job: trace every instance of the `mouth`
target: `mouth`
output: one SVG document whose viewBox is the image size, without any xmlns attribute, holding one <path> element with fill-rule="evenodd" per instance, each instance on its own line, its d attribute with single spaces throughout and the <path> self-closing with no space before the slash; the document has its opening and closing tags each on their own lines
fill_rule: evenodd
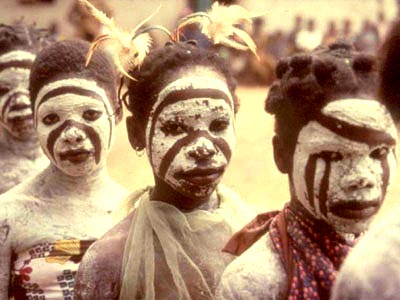
<svg viewBox="0 0 400 300">
<path fill-rule="evenodd" d="M 342 201 L 335 204 L 330 207 L 330 212 L 335 215 L 347 219 L 357 219 L 361 220 L 370 218 L 377 213 L 380 207 L 381 203 L 379 200 L 375 200 L 371 201 L 345 201 L 347 202 Z"/>
<path fill-rule="evenodd" d="M 10 124 L 13 130 L 13 131 L 20 132 L 32 131 L 33 129 L 33 118 L 31 114 L 30 115 L 18 116 L 17 116 L 10 118 L 7 119 L 7 123 Z"/>
<path fill-rule="evenodd" d="M 182 179 L 194 185 L 202 186 L 211 184 L 215 182 L 221 178 L 225 170 L 225 167 L 220 167 L 216 168 L 197 168 L 186 171 L 179 172 L 175 176 L 178 180 Z"/>
<path fill-rule="evenodd" d="M 77 149 L 75 150 L 71 150 L 59 153 L 60 159 L 63 161 L 67 160 L 68 161 L 74 164 L 79 164 L 85 162 L 89 157 L 93 155 L 93 151 L 91 151 L 83 149 Z"/>
</svg>

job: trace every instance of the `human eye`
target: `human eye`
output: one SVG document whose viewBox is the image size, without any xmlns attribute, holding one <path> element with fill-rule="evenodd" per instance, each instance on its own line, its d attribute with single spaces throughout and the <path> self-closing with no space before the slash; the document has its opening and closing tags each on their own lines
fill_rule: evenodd
<svg viewBox="0 0 400 300">
<path fill-rule="evenodd" d="M 341 161 L 343 159 L 343 155 L 339 152 L 335 151 L 324 151 L 320 153 L 319 152 L 319 156 L 324 159 L 330 161 Z"/>
<path fill-rule="evenodd" d="M 102 116 L 103 112 L 98 110 L 92 109 L 88 109 L 84 111 L 82 115 L 83 118 L 88 121 L 94 121 L 98 119 Z"/>
<path fill-rule="evenodd" d="M 389 152 L 389 148 L 387 146 L 384 146 L 377 148 L 372 151 L 369 156 L 374 159 L 382 159 L 386 158 Z"/>
<path fill-rule="evenodd" d="M 55 113 L 50 113 L 46 115 L 45 116 L 42 120 L 42 121 L 44 124 L 49 126 L 57 123 L 60 119 L 60 117 Z"/>
<path fill-rule="evenodd" d="M 166 136 L 170 135 L 175 136 L 188 132 L 189 128 L 182 120 L 169 120 L 161 124 L 161 130 Z"/>
<path fill-rule="evenodd" d="M 209 130 L 213 132 L 219 132 L 223 131 L 228 128 L 230 124 L 228 119 L 224 118 L 220 118 L 212 121 L 209 126 Z"/>
</svg>

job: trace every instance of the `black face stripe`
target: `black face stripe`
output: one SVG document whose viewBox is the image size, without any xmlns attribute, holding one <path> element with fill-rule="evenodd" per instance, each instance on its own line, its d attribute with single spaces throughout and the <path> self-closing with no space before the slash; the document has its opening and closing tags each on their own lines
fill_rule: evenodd
<svg viewBox="0 0 400 300">
<path fill-rule="evenodd" d="M 33 61 L 28 59 L 26 60 L 17 60 L 0 63 L 0 72 L 1 72 L 6 69 L 11 68 L 17 68 L 30 69 L 32 65 Z"/>
<path fill-rule="evenodd" d="M 174 91 L 168 94 L 157 107 L 150 117 L 152 117 L 152 121 L 149 134 L 149 152 L 152 153 L 152 140 L 154 135 L 156 122 L 159 116 L 164 109 L 166 107 L 170 105 L 180 101 L 191 100 L 198 98 L 223 99 L 232 109 L 232 104 L 230 98 L 225 93 L 220 90 L 214 89 L 183 89 L 185 90 Z"/>
<path fill-rule="evenodd" d="M 230 148 L 228 144 L 224 139 L 220 138 L 212 137 L 207 131 L 197 130 L 191 132 L 186 136 L 182 138 L 175 142 L 173 146 L 169 149 L 163 158 L 160 165 L 159 173 L 161 178 L 164 179 L 167 172 L 172 162 L 176 156 L 179 152 L 181 148 L 188 145 L 195 140 L 201 137 L 204 137 L 212 141 L 215 146 L 223 153 L 229 163 L 231 156 L 231 152 Z"/>
<path fill-rule="evenodd" d="M 69 127 L 75 127 L 85 132 L 85 133 L 91 142 L 94 147 L 95 153 L 95 159 L 96 163 L 99 163 L 101 155 L 101 141 L 99 136 L 95 130 L 91 127 L 81 123 L 71 120 L 66 120 L 63 124 L 58 127 L 49 134 L 47 142 L 47 148 L 52 158 L 55 159 L 54 152 L 54 147 L 57 140 L 61 135 L 64 130 Z"/>
<path fill-rule="evenodd" d="M 385 198 L 387 190 L 389 178 L 390 178 L 390 170 L 388 162 L 388 157 L 386 157 L 381 159 L 380 158 L 382 170 L 382 183 L 381 188 L 382 196 L 382 200 Z"/>
<path fill-rule="evenodd" d="M 88 97 L 99 101 L 103 104 L 105 109 L 109 116 L 113 114 L 113 112 L 108 111 L 107 105 L 103 102 L 107 100 L 105 100 L 97 93 L 91 90 L 86 89 L 75 86 L 62 86 L 54 89 L 45 94 L 37 105 L 36 109 L 40 108 L 38 107 L 52 98 L 56 97 L 63 94 L 76 94 L 82 96 Z M 111 139 L 113 132 L 113 126 L 111 118 L 109 118 L 109 122 L 110 136 L 108 143 L 108 147 L 111 147 Z"/>
<path fill-rule="evenodd" d="M 319 124 L 328 129 L 332 131 L 336 134 L 340 136 L 355 142 L 364 143 L 372 147 L 377 146 L 384 144 L 394 146 L 396 143 L 395 139 L 389 134 L 387 132 L 373 129 L 350 124 L 336 118 L 327 116 L 321 113 L 314 119 L 319 123 Z"/>
<path fill-rule="evenodd" d="M 16 91 L 9 95 L 7 99 L 5 101 L 2 108 L 1 113 L 2 118 L 4 119 L 7 108 L 14 99 L 22 95 L 29 97 L 30 96 L 26 93 L 18 91 Z"/>
<path fill-rule="evenodd" d="M 317 158 L 318 160 L 318 154 L 314 154 L 309 156 L 306 166 L 305 171 L 305 178 L 307 190 L 307 196 L 309 203 L 313 209 L 315 208 L 314 197 L 314 184 L 316 168 Z"/>
<path fill-rule="evenodd" d="M 64 94 L 75 94 L 92 98 L 102 102 L 103 103 L 104 101 L 102 97 L 97 93 L 91 90 L 89 90 L 74 86 L 61 86 L 61 87 L 53 89 L 47 93 L 41 98 L 40 103 L 37 104 L 37 107 L 44 103 L 50 99 L 58 96 Z M 106 109 L 107 111 L 107 106 Z"/>
<path fill-rule="evenodd" d="M 320 184 L 319 197 L 318 197 L 320 212 L 325 216 L 327 216 L 327 202 L 328 200 L 329 182 L 331 170 L 331 160 L 322 158 L 322 159 L 325 163 L 325 170 Z"/>
</svg>

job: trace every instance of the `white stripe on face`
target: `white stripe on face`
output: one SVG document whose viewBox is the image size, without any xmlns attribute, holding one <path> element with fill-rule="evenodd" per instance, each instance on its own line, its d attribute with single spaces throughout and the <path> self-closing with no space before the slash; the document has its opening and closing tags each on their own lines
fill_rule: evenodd
<svg viewBox="0 0 400 300">
<path fill-rule="evenodd" d="M 0 56 L 0 63 L 6 63 L 12 61 L 16 61 L 29 60 L 33 61 L 35 59 L 35 55 L 29 52 L 21 50 L 16 50 L 14 51 L 8 52 Z"/>
<path fill-rule="evenodd" d="M 293 168 L 292 177 L 296 196 L 303 206 L 318 219 L 322 219 L 342 232 L 356 233 L 365 230 L 379 206 L 384 199 L 388 182 L 392 177 L 396 167 L 396 163 L 392 141 L 396 141 L 397 136 L 395 126 L 387 110 L 377 101 L 357 99 L 345 99 L 329 103 L 322 111 L 324 115 L 336 120 L 338 129 L 349 124 L 344 133 L 346 137 L 340 135 L 340 129 L 337 133 L 315 121 L 311 121 L 301 129 L 298 138 L 293 160 Z M 350 203 L 355 203 L 359 206 L 376 204 L 366 209 L 358 209 L 357 213 L 345 207 Z M 348 211 L 347 216 L 336 214 L 335 208 L 342 207 L 344 212 Z M 385 151 L 389 150 L 380 157 L 379 151 Z"/>
</svg>

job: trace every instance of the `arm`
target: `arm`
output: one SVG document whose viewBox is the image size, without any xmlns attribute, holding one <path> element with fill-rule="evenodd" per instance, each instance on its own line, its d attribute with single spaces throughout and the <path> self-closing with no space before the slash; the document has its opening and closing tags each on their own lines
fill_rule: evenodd
<svg viewBox="0 0 400 300">
<path fill-rule="evenodd" d="M 10 225 L 8 220 L 3 217 L 1 222 L 0 220 L 0 300 L 6 300 L 10 298 L 8 298 L 9 292 L 10 271 L 11 263 L 11 248 Z"/>
</svg>

